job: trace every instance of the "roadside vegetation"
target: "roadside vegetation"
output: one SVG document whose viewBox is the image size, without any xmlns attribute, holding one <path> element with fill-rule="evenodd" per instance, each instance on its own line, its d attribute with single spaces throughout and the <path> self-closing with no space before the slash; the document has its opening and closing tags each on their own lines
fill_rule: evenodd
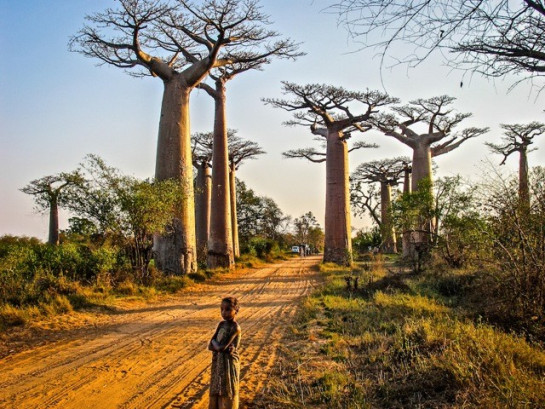
<svg viewBox="0 0 545 409">
<path fill-rule="evenodd" d="M 298 321 L 284 340 L 278 363 L 266 389 L 258 398 L 256 407 L 279 408 L 545 408 L 545 235 L 544 178 L 543 167 L 534 167 L 528 176 L 504 177 L 492 167 L 483 182 L 475 184 L 463 183 L 459 177 L 439 179 L 432 185 L 425 180 L 415 192 L 397 192 L 390 209 L 392 221 L 400 243 L 404 233 L 410 232 L 413 238 L 407 242 L 410 251 L 397 254 L 380 253 L 386 239 L 379 228 L 357 234 L 354 243 L 356 263 L 344 268 L 328 262 L 319 268 L 326 277 L 326 284 L 305 301 Z M 422 220 L 433 221 L 420 230 Z"/>
<path fill-rule="evenodd" d="M 159 295 L 175 293 L 195 282 L 202 282 L 229 269 L 208 267 L 205 260 L 198 265 L 197 271 L 187 274 L 176 274 L 160 271 L 155 264 L 153 249 L 154 235 L 170 230 L 172 210 L 183 196 L 177 184 L 170 181 L 140 180 L 123 174 L 118 170 L 109 166 L 100 157 L 89 155 L 76 171 L 32 181 L 23 191 L 34 196 L 38 210 L 50 213 L 50 238 L 46 244 L 35 238 L 8 236 L 0 237 L 0 331 L 73 311 L 110 310 L 121 300 L 153 300 Z M 238 180 L 237 210 L 241 255 L 236 259 L 238 268 L 251 268 L 291 256 L 291 246 L 301 243 L 312 243 L 315 251 L 321 248 L 323 234 L 312 213 L 302 216 L 293 226 L 291 217 L 284 215 L 272 198 L 260 196 Z M 68 210 L 71 216 L 67 230 L 58 230 L 58 208 Z"/>
<path fill-rule="evenodd" d="M 545 408 L 545 352 L 542 341 L 505 329 L 505 322 L 495 322 L 490 312 L 493 305 L 497 305 L 498 299 L 482 293 L 487 284 L 468 270 L 453 270 L 439 274 L 433 270 L 419 274 L 400 271 L 393 267 L 393 261 L 371 255 L 367 261 L 357 263 L 352 269 L 325 264 L 320 267 L 327 276 L 327 284 L 306 300 L 297 323 L 287 337 L 268 387 L 258 399 L 259 407 L 276 408 L 405 408 L 409 407 L 436 408 L 476 407 L 483 408 Z M 350 290 L 347 287 L 347 277 L 352 277 Z M 358 289 L 353 289 L 356 276 L 358 280 Z"/>
<path fill-rule="evenodd" d="M 196 273 L 180 276 L 163 274 L 151 263 L 144 278 L 132 268 L 129 260 L 123 253 L 122 249 L 112 244 L 95 245 L 89 242 L 77 241 L 74 237 L 66 238 L 61 234 L 61 245 L 52 246 L 33 238 L 6 236 L 0 237 L 0 331 L 47 317 L 83 310 L 96 310 L 107 311 L 115 307 L 117 302 L 132 300 L 152 300 L 161 295 L 172 294 L 197 282 L 203 282 L 226 270 L 200 268 Z M 288 258 L 290 254 L 265 240 L 255 240 L 249 246 L 249 250 L 237 260 L 240 268 L 258 267 L 275 260 Z"/>
</svg>

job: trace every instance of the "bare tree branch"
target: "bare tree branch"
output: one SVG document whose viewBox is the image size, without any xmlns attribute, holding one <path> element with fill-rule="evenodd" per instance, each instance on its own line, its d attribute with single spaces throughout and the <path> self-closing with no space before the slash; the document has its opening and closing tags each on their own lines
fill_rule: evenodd
<svg viewBox="0 0 545 409">
<path fill-rule="evenodd" d="M 417 66 L 434 52 L 440 52 L 451 66 L 474 71 L 490 77 L 500 77 L 510 73 L 518 74 L 526 78 L 542 76 L 545 71 L 545 44 L 543 37 L 545 26 L 545 6 L 542 1 L 528 0 L 511 1 L 507 0 L 488 1 L 480 0 L 416 0 L 407 2 L 386 0 L 338 0 L 327 10 L 339 14 L 339 24 L 345 26 L 351 37 L 362 44 L 362 48 L 379 48 L 383 65 L 386 59 L 391 57 L 395 64 L 405 64 L 411 67 Z M 404 44 L 404 47 L 394 47 L 397 44 Z M 399 50 L 405 50 L 401 56 Z"/>
</svg>

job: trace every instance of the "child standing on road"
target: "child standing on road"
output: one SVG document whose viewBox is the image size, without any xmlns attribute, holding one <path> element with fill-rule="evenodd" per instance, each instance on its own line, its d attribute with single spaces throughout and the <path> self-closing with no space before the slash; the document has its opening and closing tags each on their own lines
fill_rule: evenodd
<svg viewBox="0 0 545 409">
<path fill-rule="evenodd" d="M 213 351 L 211 377 L 209 409 L 238 409 L 239 405 L 239 389 L 240 365 L 238 351 L 241 333 L 241 328 L 235 320 L 235 317 L 239 310 L 239 306 L 237 298 L 233 297 L 225 297 L 221 303 L 221 315 L 223 319 L 219 324 L 208 346 L 209 350 Z"/>
</svg>

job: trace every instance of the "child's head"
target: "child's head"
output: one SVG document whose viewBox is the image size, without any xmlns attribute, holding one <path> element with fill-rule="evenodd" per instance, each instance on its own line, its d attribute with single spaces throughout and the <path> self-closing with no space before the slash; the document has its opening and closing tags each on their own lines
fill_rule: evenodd
<svg viewBox="0 0 545 409">
<path fill-rule="evenodd" d="M 224 320 L 233 320 L 236 314 L 238 313 L 239 309 L 239 305 L 238 301 L 236 297 L 226 297 L 222 299 L 221 308 L 221 314 Z"/>
</svg>

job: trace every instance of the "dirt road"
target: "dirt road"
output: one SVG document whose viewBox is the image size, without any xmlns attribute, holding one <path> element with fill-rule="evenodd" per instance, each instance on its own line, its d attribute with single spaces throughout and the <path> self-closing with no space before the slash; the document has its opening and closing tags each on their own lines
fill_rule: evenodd
<svg viewBox="0 0 545 409">
<path fill-rule="evenodd" d="M 124 312 L 114 322 L 83 331 L 78 331 L 77 335 L 12 355 L 0 360 L 0 408 L 20 409 L 29 408 L 89 408 L 98 409 L 121 408 L 207 408 L 209 375 L 211 355 L 206 346 L 220 318 L 219 307 L 221 298 L 226 295 L 238 296 L 242 307 L 237 318 L 243 330 L 241 349 L 241 407 L 251 406 L 253 395 L 263 386 L 269 369 L 274 364 L 276 348 L 297 309 L 297 301 L 311 291 L 318 279 L 314 266 L 319 262 L 318 256 L 295 259 L 244 273 L 229 273 L 212 282 L 192 287 L 174 300 Z"/>
</svg>

